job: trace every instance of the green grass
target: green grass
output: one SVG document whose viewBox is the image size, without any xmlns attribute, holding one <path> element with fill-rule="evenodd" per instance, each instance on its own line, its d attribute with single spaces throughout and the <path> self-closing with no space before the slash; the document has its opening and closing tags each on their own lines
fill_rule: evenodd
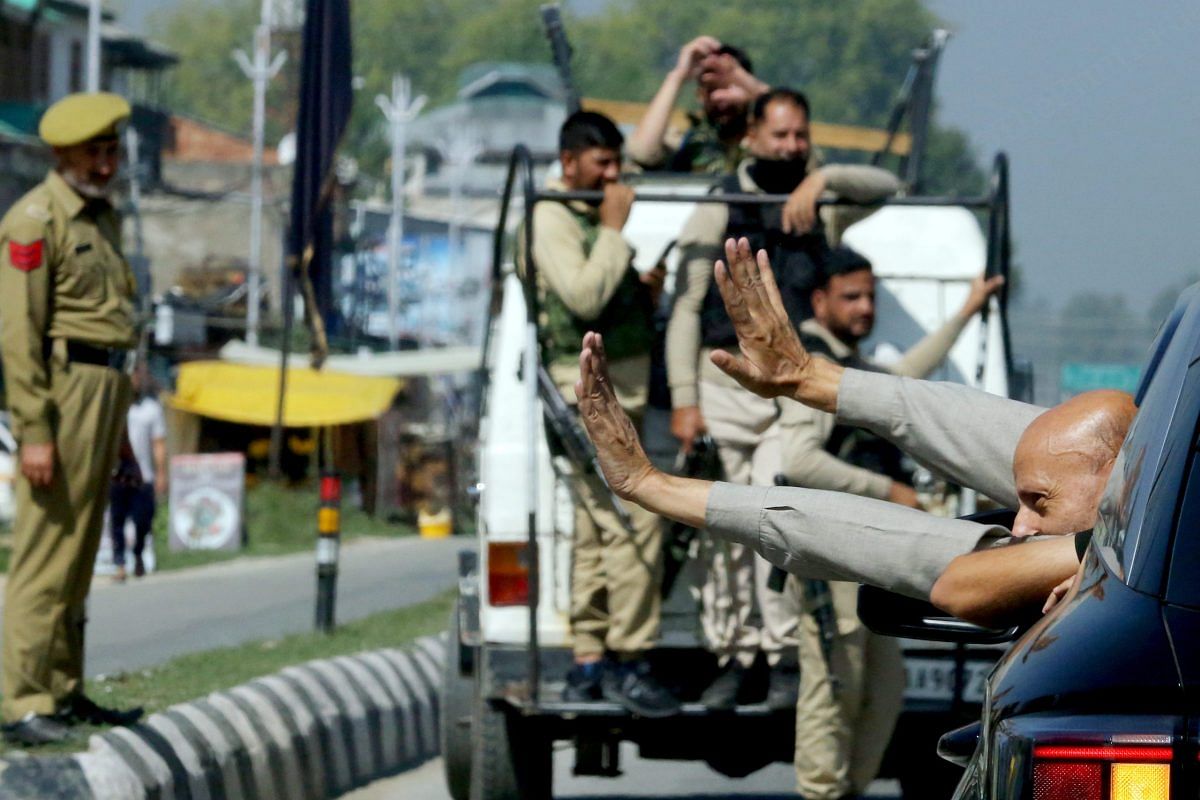
<svg viewBox="0 0 1200 800">
<path fill-rule="evenodd" d="M 239 552 L 203 551 L 171 552 L 167 539 L 167 510 L 165 502 L 160 504 L 154 522 L 155 552 L 158 570 L 171 570 L 228 560 L 245 555 L 260 556 L 280 555 L 313 549 L 315 545 L 318 498 L 316 484 L 298 487 L 286 487 L 280 484 L 265 482 L 248 489 L 246 496 L 246 546 Z M 342 540 L 347 540 L 363 536 L 393 536 L 412 535 L 415 531 L 411 526 L 371 517 L 361 510 L 343 507 L 341 517 Z"/>
<path fill-rule="evenodd" d="M 230 688 L 260 676 L 271 674 L 287 666 L 315 659 L 404 645 L 421 636 L 434 634 L 443 630 L 453 602 L 453 592 L 447 592 L 431 600 L 394 611 L 383 612 L 340 626 L 333 634 L 305 633 L 186 655 L 150 669 L 115 674 L 87 681 L 86 693 L 101 705 L 124 708 L 141 705 L 149 715 L 175 704 L 203 697 L 214 691 Z M 35 749 L 39 753 L 70 752 L 86 748 L 87 737 L 102 729 L 91 726 L 79 726 L 77 738 L 61 745 Z"/>
</svg>

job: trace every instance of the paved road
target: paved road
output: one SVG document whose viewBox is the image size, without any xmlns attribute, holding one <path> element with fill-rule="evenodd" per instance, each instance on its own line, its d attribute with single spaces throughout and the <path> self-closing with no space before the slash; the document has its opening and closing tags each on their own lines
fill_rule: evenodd
<svg viewBox="0 0 1200 800">
<path fill-rule="evenodd" d="M 720 798 L 736 798 L 740 800 L 796 800 L 794 774 L 790 765 L 777 764 L 741 779 L 728 779 L 697 763 L 641 760 L 636 757 L 636 747 L 628 744 L 623 747 L 622 768 L 625 774 L 615 779 L 593 778 L 576 778 L 571 775 L 572 754 L 565 749 L 555 752 L 555 800 L 578 798 L 613 800 L 641 800 L 645 798 L 674 798 L 678 800 L 704 800 Z M 343 796 L 342 800 L 395 800 L 413 798 L 424 800 L 451 800 L 443 780 L 442 763 L 439 758 L 418 768 Z M 898 785 L 890 781 L 876 781 L 867 796 L 873 799 L 898 798 Z"/>
<path fill-rule="evenodd" d="M 140 668 L 160 663 L 177 655 L 313 629 L 315 572 L 313 553 L 302 553 L 283 557 L 242 559 L 193 569 L 162 573 L 116 586 L 106 577 L 96 578 L 89 602 L 88 675 Z M 398 539 L 359 538 L 343 546 L 340 562 L 337 619 L 346 621 L 423 601 L 452 586 L 455 579 L 455 552 L 473 540 L 465 538 L 434 540 L 407 537 Z"/>
</svg>

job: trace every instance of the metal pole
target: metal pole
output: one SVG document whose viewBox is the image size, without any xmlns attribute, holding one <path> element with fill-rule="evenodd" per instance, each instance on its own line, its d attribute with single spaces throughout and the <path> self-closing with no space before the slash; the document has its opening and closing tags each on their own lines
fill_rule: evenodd
<svg viewBox="0 0 1200 800">
<path fill-rule="evenodd" d="M 397 73 L 393 77 L 391 98 L 382 95 L 376 96 L 376 103 L 389 123 L 391 131 L 391 189 L 392 201 L 388 232 L 388 281 L 387 290 L 388 312 L 388 336 L 390 349 L 397 350 L 399 343 L 398 314 L 399 307 L 398 280 L 402 259 L 406 140 L 406 127 L 420 112 L 428 100 L 424 94 L 412 100 L 410 80 Z"/>
<path fill-rule="evenodd" d="M 465 216 L 462 205 L 463 190 L 468 168 L 483 151 L 482 143 L 472 130 L 464 128 L 456 128 L 440 148 L 450 168 L 450 188 L 451 208 L 448 226 L 448 249 L 450 257 L 450 267 L 453 271 L 459 264 L 462 254 L 462 223 Z M 440 283 L 443 291 L 453 283 L 448 279 Z M 448 313 L 439 314 L 438 319 L 444 320 L 448 317 Z M 424 302 L 428 305 L 430 293 L 426 293 Z"/>
<path fill-rule="evenodd" d="M 321 475 L 320 484 L 318 518 L 318 535 L 316 553 L 316 570 L 317 576 L 315 622 L 316 629 L 325 633 L 332 633 L 336 623 L 336 589 L 340 543 L 340 519 L 341 477 L 335 470 L 324 470 Z"/>
<path fill-rule="evenodd" d="M 100 28 L 102 19 L 101 8 L 101 0 L 89 0 L 89 6 L 87 36 L 87 62 L 86 91 L 91 92 L 100 92 L 101 64 L 101 35 Z"/>
<path fill-rule="evenodd" d="M 254 82 L 253 116 L 253 151 L 251 185 L 250 245 L 248 254 L 246 340 L 249 345 L 258 346 L 258 340 L 261 294 L 262 255 L 263 181 L 263 162 L 265 119 L 265 97 L 267 85 L 278 73 L 286 61 L 286 51 L 282 51 L 270 60 L 271 42 L 272 8 L 271 0 L 263 0 L 261 20 L 255 31 L 254 57 L 252 63 L 243 50 L 235 51 L 233 55 L 245 75 Z"/>
</svg>

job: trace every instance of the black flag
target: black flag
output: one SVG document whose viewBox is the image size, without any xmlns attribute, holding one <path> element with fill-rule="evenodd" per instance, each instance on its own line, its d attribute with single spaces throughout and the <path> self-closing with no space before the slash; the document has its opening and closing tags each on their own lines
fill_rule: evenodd
<svg viewBox="0 0 1200 800">
<path fill-rule="evenodd" d="M 335 184 L 334 167 L 335 154 L 350 116 L 353 96 L 352 86 L 350 9 L 348 0 L 307 0 L 300 71 L 300 101 L 297 122 L 296 160 L 293 180 L 288 262 L 300 282 L 314 335 L 314 360 L 320 362 L 326 348 L 323 320 L 332 310 L 332 227 L 331 198 Z"/>
</svg>

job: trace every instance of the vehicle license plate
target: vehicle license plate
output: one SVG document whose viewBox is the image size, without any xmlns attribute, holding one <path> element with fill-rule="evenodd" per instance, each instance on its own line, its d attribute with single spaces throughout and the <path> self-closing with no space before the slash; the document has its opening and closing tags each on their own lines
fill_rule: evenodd
<svg viewBox="0 0 1200 800">
<path fill-rule="evenodd" d="M 952 700 L 954 685 L 954 663 L 950 660 L 907 658 L 905 662 L 906 682 L 905 698 L 920 700 Z M 967 662 L 964 669 L 965 687 L 963 698 L 966 702 L 982 702 L 986 679 L 993 665 L 989 663 Z"/>
</svg>

